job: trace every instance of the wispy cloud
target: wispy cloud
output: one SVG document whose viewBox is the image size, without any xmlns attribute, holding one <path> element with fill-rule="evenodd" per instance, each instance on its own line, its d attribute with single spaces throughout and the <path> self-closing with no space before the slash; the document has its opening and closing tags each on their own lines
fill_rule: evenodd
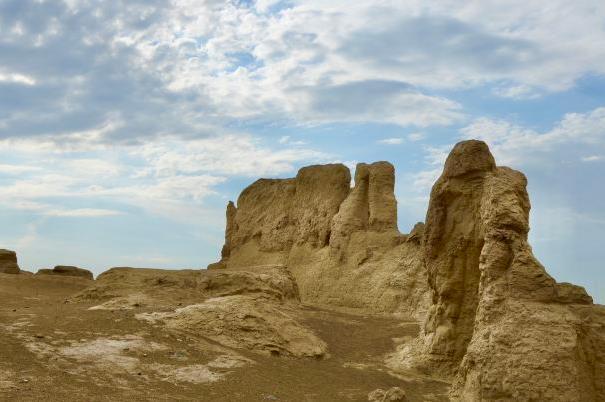
<svg viewBox="0 0 605 402">
<path fill-rule="evenodd" d="M 385 145 L 399 145 L 403 143 L 405 139 L 397 137 L 392 137 L 394 138 L 388 138 L 382 139 L 377 141 L 377 143 Z"/>
<path fill-rule="evenodd" d="M 478 118 L 461 130 L 463 137 L 481 139 L 489 144 L 500 163 L 516 165 L 539 161 L 538 157 L 542 155 L 552 155 L 553 149 L 557 147 L 582 144 L 594 147 L 605 147 L 605 107 L 601 107 L 586 113 L 568 113 L 550 130 L 541 132 L 502 120 L 495 120 L 487 118 Z"/>
<path fill-rule="evenodd" d="M 581 158 L 582 161 L 585 162 L 597 162 L 605 160 L 605 157 L 602 155 L 589 155 L 591 156 L 586 156 Z"/>
</svg>

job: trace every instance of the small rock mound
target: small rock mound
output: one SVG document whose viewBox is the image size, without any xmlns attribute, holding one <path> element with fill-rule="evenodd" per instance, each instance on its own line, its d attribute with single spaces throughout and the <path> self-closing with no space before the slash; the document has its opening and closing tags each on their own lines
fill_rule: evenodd
<svg viewBox="0 0 605 402">
<path fill-rule="evenodd" d="M 327 354 L 327 345 L 299 320 L 299 292 L 295 280 L 284 266 L 265 265 L 229 270 L 187 270 L 173 271 L 153 269 L 114 268 L 100 275 L 94 283 L 70 299 L 75 302 L 104 301 L 99 305 L 92 307 L 88 310 L 131 310 L 141 308 L 148 309 L 136 315 L 138 319 L 154 325 L 160 325 L 168 332 L 193 338 L 203 342 L 209 340 L 230 348 L 244 349 L 259 353 L 283 356 L 320 358 Z"/>
<path fill-rule="evenodd" d="M 96 282 L 72 298 L 77 301 L 94 300 L 103 301 L 120 297 L 128 297 L 134 294 L 141 294 L 154 301 L 158 306 L 166 303 L 171 304 L 176 302 L 189 303 L 196 303 L 212 297 L 217 297 L 234 295 L 257 294 L 278 301 L 299 301 L 298 287 L 288 270 L 281 266 L 259 266 L 250 268 L 254 272 L 250 272 L 246 269 L 225 271 L 219 270 L 166 270 L 141 268 L 119 267 L 113 268 L 99 275 Z"/>
<path fill-rule="evenodd" d="M 408 401 L 407 397 L 405 393 L 401 388 L 397 387 L 393 387 L 385 391 L 386 390 L 381 389 L 377 389 L 369 393 L 368 398 L 368 402 L 403 402 Z"/>
<path fill-rule="evenodd" d="M 72 266 L 56 266 L 52 269 L 42 269 L 38 270 L 37 275 L 50 275 L 65 276 L 78 277 L 86 279 L 93 280 L 93 274 L 89 270 Z"/>
<path fill-rule="evenodd" d="M 278 356 L 306 357 L 321 358 L 327 353 L 327 345 L 310 330 L 296 321 L 294 309 L 259 297 L 238 295 L 212 298 L 202 303 L 187 306 L 168 313 L 162 312 L 137 314 L 136 318 L 156 324 L 163 324 L 169 330 L 195 337 L 205 337 L 225 346 Z"/>
<path fill-rule="evenodd" d="M 17 262 L 17 257 L 14 251 L 4 249 L 0 249 L 0 273 L 13 274 L 20 274 L 20 269 Z"/>
</svg>

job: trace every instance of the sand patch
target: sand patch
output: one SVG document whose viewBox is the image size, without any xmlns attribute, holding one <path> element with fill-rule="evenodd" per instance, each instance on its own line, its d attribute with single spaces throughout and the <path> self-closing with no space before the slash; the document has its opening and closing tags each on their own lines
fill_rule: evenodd
<svg viewBox="0 0 605 402">
<path fill-rule="evenodd" d="M 122 337 L 100 338 L 91 341 L 79 342 L 73 342 L 72 345 L 58 348 L 57 352 L 64 357 L 71 358 L 83 363 L 86 362 L 92 363 L 100 368 L 107 369 L 117 368 L 129 371 L 135 370 L 139 364 L 140 359 L 129 355 L 126 353 L 139 352 L 137 353 L 161 351 L 169 349 L 166 346 L 153 342 L 146 341 L 141 337 L 134 335 L 127 335 Z"/>
</svg>

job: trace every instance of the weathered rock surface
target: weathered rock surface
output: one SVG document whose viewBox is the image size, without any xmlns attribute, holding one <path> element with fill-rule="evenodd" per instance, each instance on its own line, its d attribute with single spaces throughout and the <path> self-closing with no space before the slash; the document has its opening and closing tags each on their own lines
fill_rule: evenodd
<svg viewBox="0 0 605 402">
<path fill-rule="evenodd" d="M 351 190 L 349 170 L 343 165 L 312 166 L 301 169 L 295 178 L 278 180 L 260 179 L 244 190 L 238 199 L 237 208 L 231 201 L 227 207 L 226 237 L 220 262 L 212 264 L 208 268 L 233 268 L 263 264 L 281 264 L 287 266 L 296 279 L 303 302 L 359 309 L 366 311 L 396 313 L 417 317 L 423 316 L 428 304 L 428 291 L 425 271 L 421 263 L 422 255 L 418 232 L 409 243 L 397 228 L 397 208 L 394 193 L 395 174 L 393 166 L 387 162 L 377 162 L 372 164 L 358 164 L 355 175 L 355 185 Z"/>
<path fill-rule="evenodd" d="M 50 275 L 67 276 L 83 278 L 93 280 L 93 274 L 89 270 L 72 266 L 56 266 L 52 269 L 42 269 L 38 270 L 37 275 Z"/>
<path fill-rule="evenodd" d="M 13 274 L 20 274 L 20 269 L 18 265 L 16 253 L 13 251 L 4 249 L 0 249 L 0 273 Z"/>
<path fill-rule="evenodd" d="M 400 369 L 415 368 L 453 377 L 452 397 L 464 401 L 575 401 L 605 401 L 605 307 L 592 305 L 592 300 L 581 287 L 568 284 L 557 284 L 533 255 L 527 240 L 530 205 L 524 175 L 506 167 L 497 167 L 486 145 L 479 141 L 466 141 L 456 145 L 447 159 L 443 173 L 433 187 L 423 238 L 424 262 L 428 275 L 432 299 L 420 340 L 414 344 L 404 346 L 389 361 Z"/>
<path fill-rule="evenodd" d="M 194 303 L 210 298 L 237 295 L 258 295 L 278 301 L 299 301 L 299 293 L 296 283 L 290 273 L 282 266 L 255 266 L 249 271 L 241 269 L 227 271 L 215 270 L 169 270 L 121 267 L 116 267 L 102 273 L 93 284 L 74 296 L 74 300 L 95 300 L 102 301 L 122 297 L 127 297 L 133 294 L 140 293 L 154 299 L 156 303 Z"/>
<path fill-rule="evenodd" d="M 327 353 L 327 345 L 298 319 L 300 297 L 297 285 L 289 271 L 282 266 L 270 265 L 227 270 L 192 270 L 170 271 L 154 269 L 113 268 L 100 275 L 92 285 L 73 297 L 71 301 L 100 301 L 101 305 L 93 306 L 89 310 L 131 310 L 137 308 L 152 309 L 156 311 L 137 314 L 138 319 L 160 326 L 178 336 L 196 338 L 201 342 L 211 341 L 229 348 L 243 349 L 266 354 L 287 356 L 321 358 Z"/>
<path fill-rule="evenodd" d="M 408 236 L 398 232 L 393 168 L 389 163 L 359 164 L 355 174 L 355 186 L 350 190 L 348 171 L 341 165 L 315 166 L 301 170 L 296 178 L 283 180 L 260 180 L 244 190 L 236 205 L 228 204 L 226 238 L 221 261 L 216 265 L 229 271 L 245 265 L 283 263 L 295 278 L 303 301 L 315 304 L 359 309 L 365 312 L 400 313 L 424 319 L 421 337 L 401 347 L 389 360 L 390 366 L 398 370 L 421 370 L 453 380 L 452 397 L 465 401 L 486 400 L 554 400 L 559 401 L 576 400 L 579 394 L 586 401 L 605 400 L 605 307 L 593 305 L 591 297 L 579 286 L 555 281 L 533 255 L 527 240 L 530 204 L 524 175 L 507 167 L 498 167 L 486 144 L 480 141 L 465 141 L 456 145 L 446 161 L 443 173 L 433 187 L 425 224 L 419 222 Z"/>
<path fill-rule="evenodd" d="M 177 309 L 173 312 L 140 313 L 137 318 L 155 324 L 159 324 L 180 334 L 185 334 L 195 337 L 201 336 L 228 347 L 247 350 L 277 356 L 287 356 L 321 358 L 327 353 L 327 345 L 310 330 L 297 321 L 294 308 L 280 304 L 269 302 L 265 298 L 248 295 L 234 295 L 208 299 L 202 303 L 190 305 Z"/>
</svg>

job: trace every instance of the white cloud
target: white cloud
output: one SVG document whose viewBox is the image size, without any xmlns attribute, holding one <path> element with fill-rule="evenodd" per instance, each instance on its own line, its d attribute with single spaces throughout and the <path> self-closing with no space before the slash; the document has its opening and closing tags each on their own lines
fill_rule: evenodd
<svg viewBox="0 0 605 402">
<path fill-rule="evenodd" d="M 414 191 L 421 193 L 428 193 L 428 192 L 439 177 L 441 175 L 442 169 L 441 167 L 438 168 L 421 171 L 415 174 L 411 175 L 413 186 Z"/>
<path fill-rule="evenodd" d="M 407 136 L 408 140 L 414 142 L 419 141 L 425 138 L 426 137 L 424 133 L 420 132 L 414 132 L 416 133 L 411 133 Z"/>
<path fill-rule="evenodd" d="M 376 141 L 380 144 L 389 145 L 398 145 L 403 143 L 404 142 L 403 138 L 393 137 L 395 138 L 387 138 Z"/>
<path fill-rule="evenodd" d="M 222 128 L 239 119 L 290 124 L 322 124 L 336 122 L 370 122 L 420 126 L 449 125 L 466 118 L 460 104 L 439 94 L 439 89 L 460 89 L 488 85 L 498 97 L 525 98 L 571 88 L 577 79 L 588 74 L 605 75 L 605 26 L 605 3 L 595 0 L 577 0 L 571 8 L 565 0 L 526 2 L 515 0 L 507 2 L 488 1 L 465 3 L 453 0 L 434 2 L 384 0 L 376 2 L 262 0 L 255 3 L 182 0 L 169 2 L 120 2 L 100 7 L 96 3 L 72 1 L 49 8 L 48 2 L 22 0 L 27 13 L 12 15 L 10 9 L 0 16 L 0 38 L 9 45 L 4 50 L 7 62 L 0 75 L 0 83 L 16 84 L 20 102 L 8 101 L 0 105 L 8 117 L 0 117 L 0 131 L 4 137 L 36 136 L 42 150 L 60 143 L 50 141 L 47 136 L 63 136 L 58 152 L 93 144 L 98 147 L 147 136 L 172 134 L 190 137 Z M 14 146 L 28 145 L 15 140 Z"/>
<path fill-rule="evenodd" d="M 591 156 L 586 156 L 581 158 L 582 161 L 585 162 L 596 162 L 600 161 L 605 160 L 605 157 L 602 155 L 589 155 Z"/>
<path fill-rule="evenodd" d="M 41 170 L 42 169 L 36 166 L 19 165 L 9 164 L 0 164 L 0 175 L 5 174 L 20 174 L 29 172 L 33 172 Z"/>
<path fill-rule="evenodd" d="M 556 147 L 572 144 L 581 144 L 589 146 L 605 146 L 605 107 L 601 107 L 586 113 L 567 113 L 550 131 L 540 132 L 501 120 L 494 120 L 486 118 L 479 118 L 461 130 L 463 137 L 479 139 L 487 142 L 499 163 L 510 165 L 517 165 L 534 161 L 537 156 L 550 152 Z"/>
<path fill-rule="evenodd" d="M 264 145 L 260 139 L 244 133 L 233 133 L 219 136 L 186 140 L 176 136 L 166 136 L 131 145 L 123 145 L 117 148 L 90 146 L 75 147 L 64 149 L 61 144 L 48 139 L 48 147 L 36 148 L 34 139 L 23 139 L 11 153 L 13 159 L 23 163 L 0 164 L 0 179 L 4 180 L 0 193 L 0 204 L 7 209 L 27 211 L 34 215 L 68 218 L 103 217 L 127 213 L 130 206 L 177 221 L 190 223 L 192 216 L 203 217 L 209 214 L 205 201 L 208 196 L 217 195 L 216 186 L 233 177 L 256 177 L 260 175 L 275 176 L 294 172 L 297 165 L 331 161 L 330 155 L 303 147 L 298 142 L 288 140 L 277 150 Z M 14 140 L 0 141 L 0 146 L 9 149 Z M 112 207 L 97 208 L 99 201 Z"/>
<path fill-rule="evenodd" d="M 14 83 L 21 84 L 29 86 L 32 86 L 36 84 L 36 80 L 32 77 L 25 75 L 17 73 L 6 73 L 0 72 L 0 83 Z"/>
<path fill-rule="evenodd" d="M 300 140 L 293 140 L 292 141 L 291 136 L 283 136 L 279 138 L 278 142 L 279 144 L 288 145 L 300 146 L 308 144 L 304 141 Z"/>
<path fill-rule="evenodd" d="M 122 212 L 114 210 L 103 209 L 87 208 L 79 208 L 77 209 L 53 209 L 45 212 L 44 215 L 50 216 L 61 217 L 99 217 L 114 216 L 123 214 Z"/>
<path fill-rule="evenodd" d="M 521 99 L 535 99 L 541 96 L 533 88 L 527 85 L 521 84 L 522 85 L 506 86 L 496 87 L 492 92 L 496 95 L 504 98 Z"/>
<path fill-rule="evenodd" d="M 177 173 L 190 174 L 205 172 L 229 176 L 234 175 L 253 177 L 261 175 L 278 175 L 293 171 L 296 163 L 304 162 L 320 162 L 329 159 L 328 154 L 310 149 L 300 148 L 298 142 L 291 143 L 288 138 L 281 145 L 293 145 L 293 148 L 275 149 L 263 146 L 259 139 L 247 134 L 229 134 L 224 136 L 199 139 L 183 140 L 176 137 L 166 137 L 146 144 L 132 150 L 129 154 L 136 157 L 141 157 L 146 163 L 145 172 L 160 177 Z"/>
<path fill-rule="evenodd" d="M 264 14 L 275 1 L 256 2 L 256 10 L 230 4 L 219 6 L 179 1 L 167 18 L 151 28 L 162 35 L 141 36 L 134 46 L 146 51 L 149 58 L 167 50 L 182 62 L 176 63 L 170 57 L 161 67 L 174 90 L 199 89 L 215 95 L 214 104 L 225 113 L 243 116 L 262 114 L 285 114 L 298 119 L 324 121 L 351 119 L 362 121 L 387 121 L 397 124 L 449 124 L 456 119 L 450 115 L 453 105 L 424 94 L 400 94 L 392 101 L 386 102 L 383 110 L 368 110 L 360 114 L 356 109 L 346 108 L 348 99 L 343 99 L 343 107 L 324 110 L 314 107 L 314 101 L 330 88 L 336 89 L 349 84 L 382 80 L 406 84 L 419 88 L 461 88 L 492 83 L 508 82 L 494 89 L 496 95 L 514 98 L 534 98 L 540 89 L 551 91 L 567 89 L 582 75 L 593 72 L 605 73 L 605 51 L 599 44 L 605 40 L 605 30 L 602 24 L 605 6 L 592 0 L 578 1 L 570 13 L 567 1 L 557 0 L 547 4 L 522 2 L 515 5 L 489 1 L 462 5 L 455 0 L 435 3 L 384 1 L 378 6 L 371 2 L 316 1 L 294 2 L 277 14 Z M 399 118 L 394 111 L 410 110 L 410 114 L 429 114 L 430 104 L 433 108 L 431 120 Z M 207 41 L 186 51 L 182 50 L 182 35 L 191 38 L 208 37 Z M 367 91 L 363 101 L 372 102 L 377 93 Z M 246 60 L 230 56 L 235 53 L 244 54 Z M 146 38 L 153 38 L 155 44 L 145 43 Z M 368 15 L 374 23 L 368 26 Z M 180 26 L 177 33 L 172 26 Z"/>
</svg>

